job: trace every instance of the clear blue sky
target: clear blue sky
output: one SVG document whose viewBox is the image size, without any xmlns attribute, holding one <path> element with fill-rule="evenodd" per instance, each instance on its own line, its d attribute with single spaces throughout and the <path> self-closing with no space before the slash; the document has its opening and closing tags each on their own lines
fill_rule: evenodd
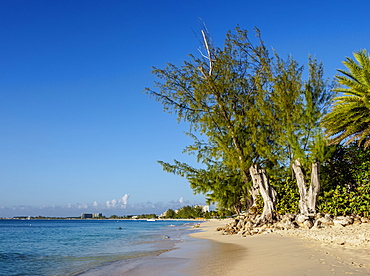
<svg viewBox="0 0 370 276">
<path fill-rule="evenodd" d="M 169 62 L 180 65 L 190 53 L 197 54 L 200 46 L 197 37 L 201 28 L 200 17 L 205 22 L 216 44 L 221 46 L 225 33 L 239 24 L 241 28 L 251 30 L 256 26 L 260 29 L 266 45 L 277 50 L 281 56 L 291 54 L 302 64 L 306 63 L 308 54 L 314 55 L 325 64 L 327 78 L 332 78 L 346 56 L 352 56 L 352 52 L 367 47 L 370 40 L 369 1 L 238 1 L 148 1 L 71 1 L 67 0 L 53 1 L 32 1 L 2 0 L 0 6 L 0 217 L 22 215 L 77 216 L 84 212 L 101 212 L 107 214 L 157 213 L 186 204 L 204 203 L 204 196 L 194 196 L 186 180 L 164 172 L 156 160 L 171 161 L 175 159 L 192 162 L 192 158 L 182 154 L 182 149 L 191 142 L 182 132 L 187 130 L 186 125 L 176 123 L 175 116 L 162 112 L 162 106 L 142 92 L 145 87 L 152 87 L 154 78 L 151 74 L 151 66 L 162 68 Z"/>
</svg>

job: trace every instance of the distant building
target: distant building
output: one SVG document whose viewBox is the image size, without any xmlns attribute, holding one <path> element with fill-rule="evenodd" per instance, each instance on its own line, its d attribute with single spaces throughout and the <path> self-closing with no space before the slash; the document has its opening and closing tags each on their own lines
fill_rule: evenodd
<svg viewBox="0 0 370 276">
<path fill-rule="evenodd" d="M 210 210 L 210 209 L 209 205 L 195 205 L 195 207 L 201 207 L 202 208 L 202 212 L 209 212 Z"/>
<path fill-rule="evenodd" d="M 87 213 L 82 213 L 81 215 L 81 219 L 94 218 L 100 218 L 102 217 L 102 213 L 93 213 L 95 214 Z"/>
<path fill-rule="evenodd" d="M 81 215 L 81 219 L 92 218 L 93 218 L 93 214 L 82 213 Z"/>
<path fill-rule="evenodd" d="M 160 215 L 159 214 L 159 218 L 165 218 L 167 214 L 167 211 L 166 211 Z"/>
</svg>

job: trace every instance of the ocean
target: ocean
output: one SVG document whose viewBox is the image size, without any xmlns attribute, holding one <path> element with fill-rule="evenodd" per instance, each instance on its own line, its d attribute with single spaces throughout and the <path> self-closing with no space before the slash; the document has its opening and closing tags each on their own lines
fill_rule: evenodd
<svg viewBox="0 0 370 276">
<path fill-rule="evenodd" d="M 135 220 L 0 220 L 0 274 L 9 276 L 16 275 L 94 275 L 94 272 L 101 271 L 97 274 L 104 274 L 104 270 L 109 271 L 110 267 L 117 267 L 118 262 L 120 271 L 129 270 L 138 265 L 147 258 L 152 257 L 173 249 L 177 244 L 182 242 L 190 232 L 196 221 L 175 221 L 159 220 L 155 221 Z"/>
</svg>

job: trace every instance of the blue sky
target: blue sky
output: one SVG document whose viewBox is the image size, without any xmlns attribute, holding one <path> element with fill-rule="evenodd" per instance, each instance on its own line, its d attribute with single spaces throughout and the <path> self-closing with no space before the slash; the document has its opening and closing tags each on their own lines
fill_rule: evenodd
<svg viewBox="0 0 370 276">
<path fill-rule="evenodd" d="M 251 31 L 255 25 L 260 29 L 266 45 L 283 56 L 290 54 L 302 64 L 306 63 L 308 54 L 314 55 L 324 63 L 327 77 L 332 78 L 346 56 L 352 56 L 352 52 L 368 47 L 370 39 L 370 22 L 367 15 L 370 5 L 369 1 L 237 1 L 117 1 L 39 1 L 0 0 L 0 217 L 21 215 L 76 216 L 83 212 L 102 212 L 106 215 L 116 214 L 155 213 L 189 204 L 204 204 L 204 195 L 194 195 L 185 179 L 163 172 L 156 160 L 193 162 L 193 158 L 182 154 L 182 149 L 192 141 L 182 133 L 187 130 L 186 125 L 177 123 L 174 115 L 162 112 L 162 106 L 142 92 L 144 88 L 153 86 L 152 66 L 162 68 L 170 62 L 180 66 L 190 53 L 197 54 L 200 46 L 197 37 L 201 28 L 200 18 L 205 22 L 216 45 L 221 46 L 226 32 L 237 26 Z"/>
</svg>

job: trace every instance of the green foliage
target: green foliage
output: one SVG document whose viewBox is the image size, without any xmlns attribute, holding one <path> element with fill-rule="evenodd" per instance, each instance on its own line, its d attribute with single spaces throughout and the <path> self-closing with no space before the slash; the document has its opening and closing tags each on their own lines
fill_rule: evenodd
<svg viewBox="0 0 370 276">
<path fill-rule="evenodd" d="M 223 209 L 218 209 L 216 214 L 215 215 L 220 218 L 223 218 L 230 217 L 234 214 L 231 210 Z"/>
<path fill-rule="evenodd" d="M 299 195 L 298 188 L 294 180 L 292 180 L 289 176 L 284 179 L 274 178 L 270 179 L 270 183 L 275 189 L 278 195 L 276 206 L 277 212 L 278 214 L 295 213 L 299 213 L 298 203 L 299 205 Z M 262 213 L 263 209 L 263 201 L 261 196 L 257 197 L 256 205 L 253 211 L 258 213 Z"/>
<path fill-rule="evenodd" d="M 197 161 L 205 165 L 202 169 L 193 168 L 187 164 L 176 161 L 172 164 L 160 162 L 164 170 L 187 178 L 194 192 L 206 194 L 208 203 L 217 202 L 220 209 L 239 211 L 246 208 L 250 200 L 250 181 L 249 168 L 253 165 L 258 165 L 269 173 L 276 173 L 282 165 L 290 165 L 293 158 L 300 158 L 307 163 L 323 159 L 324 145 L 319 124 L 321 116 L 324 112 L 331 94 L 323 77 L 323 65 L 313 58 L 309 58 L 309 78 L 305 82 L 302 77 L 303 68 L 291 56 L 284 60 L 275 52 L 272 56 L 265 46 L 257 29 L 257 43 L 253 44 L 248 36 L 248 32 L 237 27 L 234 32 L 227 32 L 223 48 L 216 47 L 212 44 L 209 35 L 203 32 L 203 53 L 198 57 L 190 54 L 190 61 L 185 61 L 182 66 L 168 65 L 163 69 L 154 68 L 153 73 L 159 81 L 155 82 L 155 90 L 145 88 L 146 92 L 162 103 L 164 111 L 177 114 L 177 120 L 189 123 L 189 134 L 195 142 L 184 149 L 186 153 L 195 153 Z M 203 142 L 196 136 L 204 138 Z M 287 190 L 281 192 L 289 194 Z"/>
<path fill-rule="evenodd" d="M 299 193 L 297 185 L 294 180 L 293 180 L 289 177 L 288 177 L 284 180 L 272 180 L 271 183 L 273 185 L 277 192 L 278 196 L 276 207 L 277 207 L 277 212 L 280 214 L 292 213 L 296 213 L 299 212 L 298 203 L 299 205 Z"/>
<path fill-rule="evenodd" d="M 354 53 L 355 60 L 348 58 L 343 63 L 349 70 L 338 70 L 341 75 L 336 75 L 336 81 L 340 86 L 334 90 L 339 94 L 334 100 L 331 112 L 326 115 L 323 121 L 323 125 L 326 129 L 326 133 L 332 144 L 337 144 L 343 142 L 348 144 L 354 141 L 358 141 L 358 143 L 364 142 L 365 147 L 370 146 L 370 129 L 369 125 L 370 121 L 370 62 L 369 55 L 365 50 Z"/>
<path fill-rule="evenodd" d="M 358 146 L 356 143 L 352 143 L 347 146 L 337 145 L 333 146 L 334 150 L 330 158 L 323 163 L 321 168 L 322 174 L 322 191 L 328 191 L 334 189 L 338 186 L 342 187 L 346 187 L 347 190 L 351 191 L 355 188 L 360 186 L 365 183 L 363 182 L 368 180 L 368 173 L 370 170 L 370 149 L 366 148 L 363 146 Z"/>
<path fill-rule="evenodd" d="M 194 214 L 193 216 L 193 211 L 191 206 L 186 206 L 182 207 L 182 208 L 178 210 L 177 215 L 178 218 L 195 218 Z"/>
<path fill-rule="evenodd" d="M 254 206 L 252 207 L 251 208 L 253 212 L 260 214 L 262 214 L 263 210 L 263 206 L 264 204 L 262 196 L 260 194 L 256 196 L 258 197 L 257 198 Z"/>
<path fill-rule="evenodd" d="M 185 206 L 176 211 L 170 209 L 166 211 L 166 218 L 191 219 L 200 218 L 208 216 L 208 215 L 205 211 L 204 213 L 201 206 L 192 206 L 186 205 L 188 206 Z"/>
<path fill-rule="evenodd" d="M 357 143 L 352 143 L 347 146 L 336 145 L 332 157 L 325 162 L 322 167 L 322 193 L 319 197 L 319 204 L 318 208 L 320 212 L 326 212 L 335 215 L 346 215 L 351 214 L 363 216 L 369 216 L 370 206 L 370 149 L 363 146 L 358 146 Z"/>
<path fill-rule="evenodd" d="M 205 218 L 207 219 L 216 218 L 220 217 L 220 212 L 215 210 L 208 212 L 205 213 Z"/>
<path fill-rule="evenodd" d="M 322 161 L 325 157 L 325 142 L 322 137 L 322 132 L 320 126 L 320 122 L 322 115 L 326 113 L 328 106 L 333 94 L 328 88 L 328 83 L 323 77 L 324 71 L 323 64 L 319 62 L 314 58 L 309 57 L 308 69 L 308 81 L 302 80 L 303 67 L 291 58 L 284 62 L 280 58 L 276 57 L 276 63 L 274 69 L 274 88 L 270 93 L 269 101 L 265 101 L 270 105 L 271 114 L 269 120 L 275 124 L 276 142 L 280 147 L 279 158 L 280 163 L 286 161 L 289 166 L 296 158 L 308 168 L 311 163 L 318 161 Z"/>
<path fill-rule="evenodd" d="M 142 215 L 138 215 L 137 218 L 138 219 L 156 219 L 157 217 L 157 215 L 155 214 L 140 214 Z"/>
<path fill-rule="evenodd" d="M 329 190 L 319 197 L 319 203 L 318 208 L 319 212 L 325 213 L 329 213 L 335 215 L 357 215 L 366 217 L 370 217 L 370 184 L 368 181 L 367 183 L 354 189 L 353 191 L 349 191 L 344 187 L 338 186 L 333 190 Z"/>
<path fill-rule="evenodd" d="M 175 160 L 173 165 L 163 162 L 159 162 L 165 171 L 179 175 L 186 178 L 189 182 L 191 187 L 195 193 L 201 193 L 206 195 L 206 203 L 209 205 L 217 203 L 218 208 L 232 210 L 235 212 L 239 212 L 244 208 L 246 203 L 245 201 L 248 196 L 249 183 L 245 183 L 241 174 L 236 171 L 231 170 L 219 162 L 207 162 L 207 169 L 197 169 L 192 167 L 187 164 L 179 162 Z"/>
<path fill-rule="evenodd" d="M 205 43 L 204 48 L 205 54 L 198 57 L 190 55 L 192 61 L 187 61 L 180 67 L 170 64 L 164 69 L 154 69 L 153 73 L 164 82 L 155 82 L 159 92 L 149 89 L 145 90 L 162 103 L 165 111 L 176 113 L 179 121 L 189 122 L 192 134 L 199 134 L 206 137 L 206 147 L 200 148 L 198 142 L 187 148 L 197 152 L 207 149 L 207 158 L 219 160 L 227 167 L 233 170 L 239 170 L 247 182 L 249 181 L 248 170 L 253 161 L 257 161 L 260 156 L 256 151 L 258 147 L 267 146 L 272 139 L 263 139 L 273 131 L 266 131 L 270 125 L 257 120 L 259 109 L 255 102 L 262 94 L 255 85 L 263 86 L 269 62 L 268 53 L 261 40 L 258 45 L 252 45 L 248 37 L 247 31 L 236 28 L 235 32 L 227 33 L 223 48 L 216 48 L 210 42 L 208 35 L 204 37 Z"/>
<path fill-rule="evenodd" d="M 167 218 L 172 219 L 176 217 L 176 212 L 172 209 L 168 209 L 166 212 L 165 218 Z"/>
</svg>

